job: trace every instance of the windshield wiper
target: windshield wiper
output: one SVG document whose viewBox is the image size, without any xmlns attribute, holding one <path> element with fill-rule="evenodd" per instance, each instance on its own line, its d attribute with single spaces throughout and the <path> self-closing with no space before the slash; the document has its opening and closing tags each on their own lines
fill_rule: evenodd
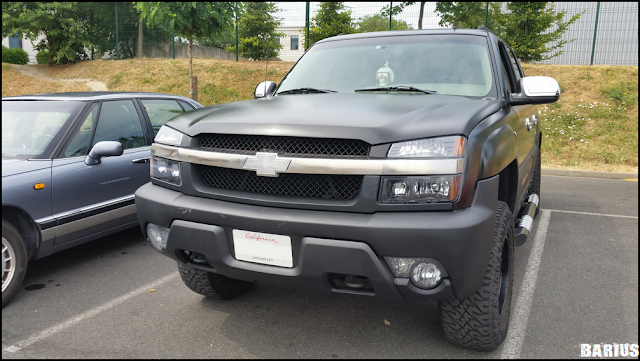
<svg viewBox="0 0 640 361">
<path fill-rule="evenodd" d="M 304 88 L 299 88 L 287 90 L 277 93 L 278 94 L 302 94 L 321 93 L 337 93 L 336 91 L 323 89 L 319 89 L 307 87 L 302 87 Z"/>
<path fill-rule="evenodd" d="M 392 86 L 384 87 L 372 88 L 358 89 L 353 91 L 355 92 L 378 91 L 385 91 L 406 92 L 421 92 L 425 94 L 435 94 L 438 92 L 431 90 L 425 90 L 413 87 L 414 86 L 397 85 L 399 86 Z"/>
</svg>

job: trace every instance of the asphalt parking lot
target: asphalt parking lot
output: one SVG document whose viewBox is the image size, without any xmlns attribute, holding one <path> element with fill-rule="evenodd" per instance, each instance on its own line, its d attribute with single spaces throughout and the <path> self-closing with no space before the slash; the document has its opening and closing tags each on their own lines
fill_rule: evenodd
<svg viewBox="0 0 640 361">
<path fill-rule="evenodd" d="M 324 295 L 260 283 L 246 294 L 232 301 L 211 300 L 192 292 L 182 284 L 174 262 L 153 250 L 143 239 L 139 229 L 128 230 L 30 263 L 22 288 L 2 312 L 2 358 L 405 358 L 579 358 L 581 343 L 638 343 L 638 183 L 623 180 L 542 176 L 541 211 L 535 221 L 533 232 L 526 244 L 516 249 L 516 275 L 510 330 L 506 340 L 497 350 L 487 353 L 463 349 L 449 344 L 440 330 L 437 302 L 431 301 L 384 302 L 370 297 L 339 294 Z"/>
</svg>

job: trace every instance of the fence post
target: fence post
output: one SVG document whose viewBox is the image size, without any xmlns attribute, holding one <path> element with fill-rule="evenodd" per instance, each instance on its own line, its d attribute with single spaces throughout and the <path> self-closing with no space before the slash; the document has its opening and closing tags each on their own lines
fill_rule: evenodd
<svg viewBox="0 0 640 361">
<path fill-rule="evenodd" d="M 173 30 L 172 33 L 172 45 L 173 55 L 173 59 L 175 59 L 175 30 Z"/>
<path fill-rule="evenodd" d="M 138 31 L 138 58 L 142 59 L 144 57 L 143 50 L 143 24 L 142 13 L 139 14 Z"/>
<path fill-rule="evenodd" d="M 236 61 L 237 63 L 239 59 L 238 54 L 239 41 L 238 26 L 238 5 L 236 1 L 235 8 L 235 53 Z"/>
<path fill-rule="evenodd" d="M 305 23 L 306 27 L 305 44 L 305 50 L 309 48 L 309 23 L 310 7 L 310 3 L 308 2 L 306 2 L 306 18 Z"/>
<path fill-rule="evenodd" d="M 488 16 L 489 6 L 489 2 L 486 2 L 485 15 L 484 26 L 487 27 Z"/>
<path fill-rule="evenodd" d="M 117 2 L 115 2 L 115 16 L 116 34 L 116 48 L 117 60 L 120 60 L 119 55 L 119 46 L 118 27 L 118 21 L 117 6 Z"/>
<path fill-rule="evenodd" d="M 590 64 L 591 65 L 593 65 L 594 56 L 596 41 L 597 28 L 598 22 L 599 12 L 600 2 L 597 2 L 596 17 L 595 22 L 594 33 L 592 49 Z"/>
<path fill-rule="evenodd" d="M 392 4 L 394 3 L 390 2 L 390 6 L 389 11 L 390 11 L 389 16 L 389 23 L 388 30 L 391 30 L 392 14 L 392 7 L 393 9 Z"/>
</svg>

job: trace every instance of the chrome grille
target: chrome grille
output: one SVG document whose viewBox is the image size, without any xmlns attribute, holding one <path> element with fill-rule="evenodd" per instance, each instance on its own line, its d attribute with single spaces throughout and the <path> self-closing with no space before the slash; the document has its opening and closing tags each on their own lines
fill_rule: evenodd
<svg viewBox="0 0 640 361">
<path fill-rule="evenodd" d="M 253 171 L 207 166 L 200 166 L 202 180 L 206 186 L 217 189 L 237 191 L 258 194 L 300 198 L 335 200 L 350 200 L 357 196 L 361 188 L 363 176 L 343 175 L 296 174 L 290 173 L 281 174 L 277 177 L 265 177 L 259 176 Z"/>
<path fill-rule="evenodd" d="M 257 152 L 269 152 L 278 153 L 284 156 L 295 157 L 330 158 L 364 158 L 368 156 L 370 145 L 364 141 L 351 139 L 312 138 L 298 137 L 247 135 L 210 134 L 201 134 L 200 139 L 200 149 L 207 151 L 238 154 L 253 155 Z"/>
</svg>

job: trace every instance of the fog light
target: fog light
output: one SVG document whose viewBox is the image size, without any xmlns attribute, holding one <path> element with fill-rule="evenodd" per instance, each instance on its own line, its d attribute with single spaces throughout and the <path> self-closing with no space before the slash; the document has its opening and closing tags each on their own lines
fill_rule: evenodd
<svg viewBox="0 0 640 361">
<path fill-rule="evenodd" d="M 147 237 L 150 242 L 157 250 L 161 250 L 166 248 L 166 244 L 168 239 L 169 228 L 159 226 L 150 222 L 147 226 Z"/>
<path fill-rule="evenodd" d="M 432 263 L 419 262 L 413 265 L 411 272 L 411 280 L 417 287 L 425 289 L 430 289 L 436 287 L 440 283 L 441 277 L 441 273 L 438 267 Z"/>
</svg>

